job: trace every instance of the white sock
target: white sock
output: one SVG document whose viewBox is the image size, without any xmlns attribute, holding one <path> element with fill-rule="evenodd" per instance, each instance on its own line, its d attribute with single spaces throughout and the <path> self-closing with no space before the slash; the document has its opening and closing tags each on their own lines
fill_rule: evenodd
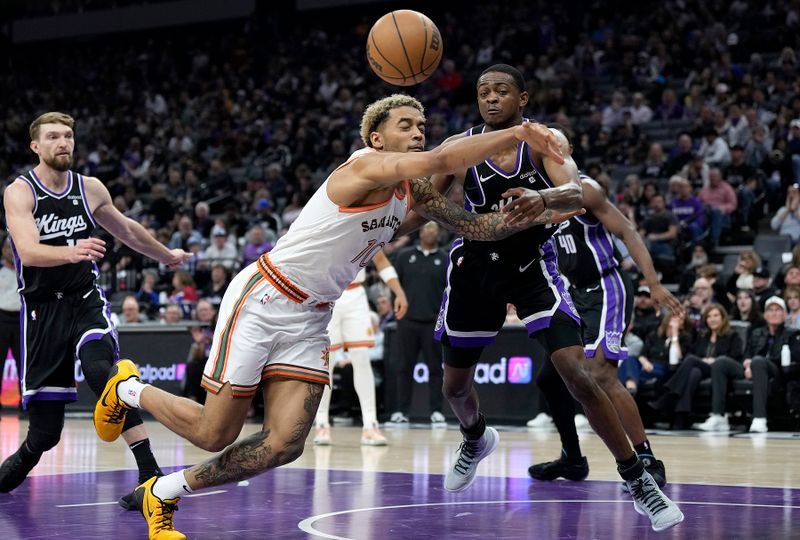
<svg viewBox="0 0 800 540">
<path fill-rule="evenodd" d="M 163 501 L 169 500 L 192 493 L 192 489 L 188 485 L 185 478 L 184 471 L 182 470 L 170 474 L 157 479 L 153 486 L 152 490 L 154 495 Z"/>
<path fill-rule="evenodd" d="M 143 389 L 149 385 L 142 383 L 138 378 L 131 378 L 118 384 L 117 391 L 119 398 L 127 405 L 134 408 L 140 408 L 140 396 Z"/>
<path fill-rule="evenodd" d="M 316 414 L 315 423 L 317 427 L 330 427 L 329 413 L 332 391 L 332 386 L 326 385 L 323 390 L 323 394 Z M 329 371 L 331 383 L 332 385 L 333 361 L 329 362 Z"/>
<path fill-rule="evenodd" d="M 378 426 L 377 417 L 375 387 L 374 375 L 372 369 L 368 349 L 364 347 L 349 349 L 349 356 L 352 361 L 354 386 L 359 399 L 363 422 L 364 429 L 370 429 Z"/>
</svg>

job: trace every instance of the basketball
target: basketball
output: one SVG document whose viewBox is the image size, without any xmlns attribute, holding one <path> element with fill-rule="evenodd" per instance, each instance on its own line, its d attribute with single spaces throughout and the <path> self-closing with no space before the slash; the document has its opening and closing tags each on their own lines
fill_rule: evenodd
<svg viewBox="0 0 800 540">
<path fill-rule="evenodd" d="M 441 60 L 443 52 L 443 45 L 440 32 L 434 23 L 424 14 L 410 10 L 398 10 L 388 13 L 377 20 L 369 32 L 366 49 L 367 58 L 371 68 L 376 75 L 388 83 L 399 86 L 409 86 L 423 82 L 435 71 Z"/>
</svg>

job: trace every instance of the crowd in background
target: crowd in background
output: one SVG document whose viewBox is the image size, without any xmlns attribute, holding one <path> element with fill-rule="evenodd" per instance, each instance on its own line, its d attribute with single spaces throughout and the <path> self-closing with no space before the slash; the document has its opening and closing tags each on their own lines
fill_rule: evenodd
<svg viewBox="0 0 800 540">
<path fill-rule="evenodd" d="M 393 90 L 368 71 L 363 47 L 370 24 L 387 6 L 329 11 L 315 17 L 262 7 L 248 20 L 97 38 L 11 47 L 0 76 L 0 176 L 10 180 L 36 163 L 28 147 L 28 123 L 45 110 L 62 110 L 76 117 L 74 169 L 104 181 L 119 211 L 145 225 L 162 243 L 197 253 L 187 266 L 174 273 L 112 241 L 102 268 L 101 282 L 113 300 L 121 325 L 151 320 L 178 322 L 192 318 L 209 322 L 232 274 L 275 244 L 328 174 L 362 144 L 357 131 L 365 105 Z M 736 272 L 709 277 L 719 246 L 770 231 L 800 241 L 800 86 L 797 52 L 800 47 L 800 4 L 779 0 L 766 3 L 672 0 L 655 5 L 629 2 L 561 3 L 502 1 L 461 9 L 447 2 L 423 9 L 441 29 L 446 56 L 433 78 L 408 90 L 426 104 L 428 149 L 479 122 L 474 85 L 480 71 L 499 61 L 517 66 L 526 78 L 530 101 L 525 116 L 544 122 L 558 122 L 573 135 L 575 159 L 585 172 L 609 185 L 618 207 L 637 225 L 666 280 L 680 281 L 697 328 L 704 308 L 713 300 L 734 316 L 735 298 L 744 291 L 765 302 L 764 290 L 785 295 L 788 320 L 796 324 L 799 306 L 792 295 L 795 269 L 800 286 L 800 265 L 766 257 L 736 267 Z M 56 2 L 40 14 L 93 9 L 92 1 Z M 390 319 L 388 293 L 378 287 L 370 297 L 383 320 Z M 716 287 L 713 297 L 701 301 L 703 278 Z"/>
</svg>

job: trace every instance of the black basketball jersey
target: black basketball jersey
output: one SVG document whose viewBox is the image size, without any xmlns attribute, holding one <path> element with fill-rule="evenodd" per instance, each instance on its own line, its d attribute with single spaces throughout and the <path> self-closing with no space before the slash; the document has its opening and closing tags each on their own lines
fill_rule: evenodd
<svg viewBox="0 0 800 540">
<path fill-rule="evenodd" d="M 521 142 L 517 146 L 517 151 L 515 165 L 513 171 L 504 171 L 489 159 L 468 169 L 464 182 L 465 208 L 473 213 L 484 214 L 498 211 L 511 202 L 513 198 L 503 198 L 502 193 L 511 188 L 520 187 L 538 191 L 554 187 L 544 170 L 539 170 L 531 157 L 531 151 L 527 143 Z M 556 232 L 557 226 L 533 226 L 502 240 L 487 242 L 464 240 L 465 249 L 475 250 L 489 254 L 494 260 L 510 262 L 514 264 L 520 261 L 529 262 L 532 254 L 536 254 L 541 246 Z M 484 132 L 485 124 L 471 128 L 467 133 L 468 136 Z"/>
<path fill-rule="evenodd" d="M 86 200 L 82 176 L 69 170 L 67 187 L 62 193 L 55 193 L 46 188 L 32 170 L 18 178 L 29 185 L 35 198 L 33 214 L 39 233 L 39 243 L 53 246 L 64 246 L 73 245 L 79 240 L 89 238 L 96 226 Z M 58 298 L 62 295 L 87 291 L 93 285 L 97 269 L 95 264 L 89 261 L 50 267 L 25 267 L 19 258 L 12 240 L 20 293 L 27 298 L 40 301 Z"/>
<path fill-rule="evenodd" d="M 558 263 L 559 269 L 569 280 L 573 286 L 582 287 L 597 282 L 610 270 L 619 266 L 620 255 L 614 243 L 613 237 L 596 217 L 588 210 L 584 215 L 577 216 L 562 224 L 555 237 L 558 254 Z M 582 174 L 581 178 L 589 178 Z"/>
</svg>

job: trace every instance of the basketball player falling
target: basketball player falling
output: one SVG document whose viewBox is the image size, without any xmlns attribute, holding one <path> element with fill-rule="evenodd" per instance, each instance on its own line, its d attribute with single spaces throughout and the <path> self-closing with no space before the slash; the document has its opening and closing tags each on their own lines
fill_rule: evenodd
<svg viewBox="0 0 800 540">
<path fill-rule="evenodd" d="M 581 334 L 581 321 L 558 269 L 556 250 L 552 236 L 559 228 L 542 224 L 499 241 L 458 240 L 453 244 L 447 282 L 435 335 L 442 342 L 444 350 L 444 374 L 443 393 L 460 422 L 464 440 L 455 453 L 445 479 L 445 488 L 450 491 L 463 491 L 474 481 L 478 463 L 496 448 L 499 437 L 497 431 L 486 425 L 473 383 L 475 367 L 485 346 L 492 343 L 505 321 L 507 303 L 513 303 L 530 336 L 540 342 L 572 394 L 583 405 L 592 426 L 615 457 L 620 475 L 631 489 L 637 512 L 649 515 L 653 529 L 662 530 L 681 522 L 684 514 L 664 495 L 630 445 L 612 402 L 588 372 Z M 567 158 L 564 164 L 556 162 L 523 141 L 513 142 L 481 162 L 464 167 L 452 174 L 433 176 L 432 184 L 444 192 L 454 180 L 464 184 L 465 206 L 479 215 L 488 215 L 501 208 L 513 224 L 529 206 L 536 216 L 540 206 L 565 212 L 582 206 L 583 198 L 576 165 L 570 156 L 568 143 L 561 132 L 554 131 Z M 450 138 L 448 145 L 529 123 L 521 116 L 528 99 L 522 74 L 511 65 L 498 64 L 484 70 L 477 83 L 478 105 L 485 124 Z M 401 228 L 401 233 L 419 224 L 420 220 L 412 216 Z"/>
<path fill-rule="evenodd" d="M 74 363 L 79 358 L 87 383 L 98 396 L 104 387 L 109 369 L 118 356 L 117 331 L 108 316 L 109 305 L 96 280 L 99 271 L 95 262 L 105 254 L 104 241 L 90 237 L 98 224 L 131 248 L 171 267 L 176 267 L 192 256 L 180 249 L 169 250 L 158 242 L 139 224 L 122 215 L 114 206 L 108 191 L 99 180 L 70 171 L 74 147 L 73 118 L 63 113 L 49 112 L 34 120 L 30 127 L 31 149 L 39 156 L 39 165 L 20 176 L 5 190 L 4 199 L 7 223 L 13 246 L 21 297 L 23 406 L 30 412 L 28 434 L 17 452 L 8 457 L 0 468 L 0 492 L 8 492 L 20 485 L 45 452 L 57 445 L 64 423 L 65 404 L 77 399 Z M 160 473 L 138 411 L 118 426 L 136 458 L 141 480 Z M 129 494 L 119 502 L 128 507 L 132 500 Z"/>
<path fill-rule="evenodd" d="M 114 367 L 94 413 L 95 428 L 103 441 L 116 440 L 128 410 L 142 407 L 173 431 L 205 450 L 225 452 L 193 467 L 145 482 L 134 491 L 153 539 L 184 539 L 174 528 L 172 518 L 179 497 L 199 489 L 239 481 L 295 460 L 301 455 L 325 385 L 329 383 L 327 326 L 331 317 L 331 305 L 378 250 L 390 240 L 411 207 L 471 240 L 488 241 L 504 238 L 529 226 L 564 220 L 583 211 L 560 214 L 545 208 L 536 219 L 509 225 L 500 213 L 473 215 L 440 195 L 424 177 L 436 173 L 446 173 L 479 162 L 522 140 L 554 163 L 564 163 L 557 137 L 544 126 L 531 123 L 462 140 L 424 153 L 425 121 L 422 104 L 406 95 L 393 95 L 369 105 L 362 118 L 361 136 L 367 148 L 357 151 L 324 182 L 274 249 L 236 275 L 224 297 L 202 385 L 210 392 L 204 406 L 140 382 L 134 363 L 124 360 Z M 261 430 L 233 444 L 240 433 L 253 395 L 262 387 L 266 416 Z"/>
</svg>

